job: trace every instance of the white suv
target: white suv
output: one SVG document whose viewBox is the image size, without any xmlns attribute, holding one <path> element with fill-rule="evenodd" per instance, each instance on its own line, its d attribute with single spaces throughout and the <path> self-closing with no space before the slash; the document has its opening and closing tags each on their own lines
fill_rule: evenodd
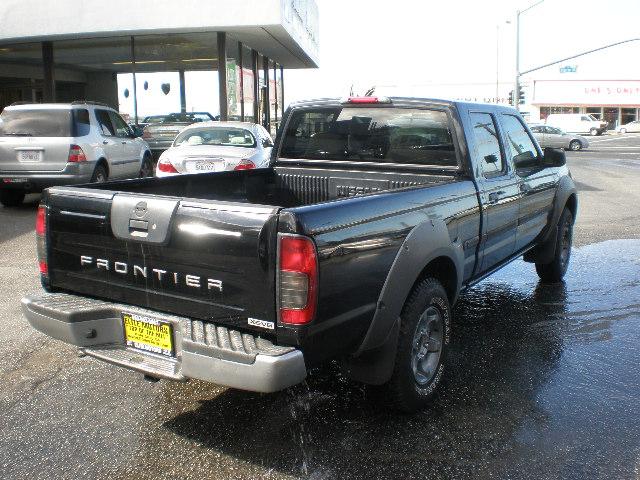
<svg viewBox="0 0 640 480">
<path fill-rule="evenodd" d="M 91 182 L 103 182 L 109 179 L 120 179 L 153 176 L 154 168 L 149 147 L 145 141 L 138 137 L 116 111 L 106 105 L 89 102 L 75 102 L 62 104 L 14 104 L 5 108 L 0 116 L 0 203 L 6 206 L 17 206 L 22 202 L 26 193 L 38 192 L 50 186 L 76 184 Z"/>
</svg>

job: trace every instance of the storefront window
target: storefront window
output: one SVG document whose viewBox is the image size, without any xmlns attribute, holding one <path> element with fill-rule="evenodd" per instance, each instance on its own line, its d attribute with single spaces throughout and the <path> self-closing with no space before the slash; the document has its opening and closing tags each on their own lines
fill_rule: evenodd
<svg viewBox="0 0 640 480">
<path fill-rule="evenodd" d="M 251 122 L 255 122 L 254 101 L 255 96 L 254 93 L 254 77 L 252 63 L 252 50 L 249 48 L 243 45 L 242 50 L 242 64 L 243 94 L 244 116 L 244 121 Z"/>
<path fill-rule="evenodd" d="M 228 119 L 231 121 L 239 121 L 240 117 L 241 109 L 240 105 L 241 101 L 240 92 L 240 78 L 239 55 L 239 48 L 238 41 L 228 34 L 226 48 L 227 52 L 227 89 L 228 111 Z"/>
<path fill-rule="evenodd" d="M 259 80 L 258 87 L 259 96 L 258 107 L 259 111 L 258 113 L 259 123 L 266 127 L 267 127 L 267 113 L 265 109 L 265 103 L 267 96 L 267 86 L 265 78 L 264 62 L 264 58 L 262 55 L 258 55 L 258 76 Z"/>
<path fill-rule="evenodd" d="M 585 112 L 585 113 L 593 115 L 594 117 L 598 119 L 602 119 L 602 108 L 600 107 L 586 107 Z"/>
<path fill-rule="evenodd" d="M 630 122 L 635 121 L 637 118 L 637 112 L 635 108 L 622 108 L 621 111 L 621 124 L 626 124 Z"/>
<path fill-rule="evenodd" d="M 612 129 L 616 127 L 618 123 L 619 118 L 619 108 L 604 108 L 604 114 L 603 118 L 608 124 L 607 128 Z"/>
<path fill-rule="evenodd" d="M 540 119 L 542 120 L 546 120 L 550 113 L 550 107 L 540 107 Z"/>
</svg>

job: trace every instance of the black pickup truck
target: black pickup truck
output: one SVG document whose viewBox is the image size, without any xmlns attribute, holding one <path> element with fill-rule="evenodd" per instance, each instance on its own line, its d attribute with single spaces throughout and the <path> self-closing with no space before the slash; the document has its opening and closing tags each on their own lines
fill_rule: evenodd
<svg viewBox="0 0 640 480">
<path fill-rule="evenodd" d="M 561 281 L 569 260 L 578 197 L 562 151 L 540 148 L 517 112 L 509 107 L 427 99 L 356 97 L 342 101 L 326 99 L 295 104 L 285 113 L 268 169 L 131 180 L 74 187 L 54 187 L 45 191 L 36 224 L 41 280 L 46 292 L 23 298 L 23 311 L 33 328 L 80 348 L 84 354 L 144 373 L 147 377 L 181 380 L 196 378 L 244 390 L 272 392 L 303 382 L 310 367 L 336 359 L 350 378 L 389 390 L 385 397 L 402 410 L 423 408 L 443 377 L 452 325 L 451 308 L 460 292 L 520 256 L 534 264 L 542 281 Z"/>
</svg>

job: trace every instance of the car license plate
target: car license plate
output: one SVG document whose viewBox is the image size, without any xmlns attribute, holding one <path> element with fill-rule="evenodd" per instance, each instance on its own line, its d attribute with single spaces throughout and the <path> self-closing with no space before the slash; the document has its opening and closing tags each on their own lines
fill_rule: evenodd
<svg viewBox="0 0 640 480">
<path fill-rule="evenodd" d="M 42 161 L 42 151 L 36 150 L 19 150 L 18 153 L 18 161 L 25 163 L 36 163 Z"/>
<path fill-rule="evenodd" d="M 124 337 L 127 346 L 137 349 L 170 357 L 174 356 L 173 333 L 171 323 L 154 318 L 131 313 L 123 312 L 122 316 L 124 331 Z"/>
<path fill-rule="evenodd" d="M 218 162 L 210 161 L 199 161 L 195 163 L 195 170 L 198 171 L 215 171 L 217 166 Z"/>
</svg>

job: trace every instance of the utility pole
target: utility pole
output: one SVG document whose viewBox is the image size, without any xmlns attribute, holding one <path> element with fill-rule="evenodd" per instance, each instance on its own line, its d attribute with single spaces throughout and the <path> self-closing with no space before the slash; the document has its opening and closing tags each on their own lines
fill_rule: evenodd
<svg viewBox="0 0 640 480">
<path fill-rule="evenodd" d="M 541 4 L 545 0 L 540 0 L 523 10 L 517 10 L 516 17 L 516 74 L 514 92 L 514 97 L 515 107 L 518 112 L 520 109 L 519 105 L 520 91 L 520 24 L 520 15 L 535 7 L 536 6 Z"/>
<path fill-rule="evenodd" d="M 499 25 L 496 25 L 496 95 L 495 97 L 496 99 L 495 104 L 499 103 L 499 48 Z"/>
</svg>

